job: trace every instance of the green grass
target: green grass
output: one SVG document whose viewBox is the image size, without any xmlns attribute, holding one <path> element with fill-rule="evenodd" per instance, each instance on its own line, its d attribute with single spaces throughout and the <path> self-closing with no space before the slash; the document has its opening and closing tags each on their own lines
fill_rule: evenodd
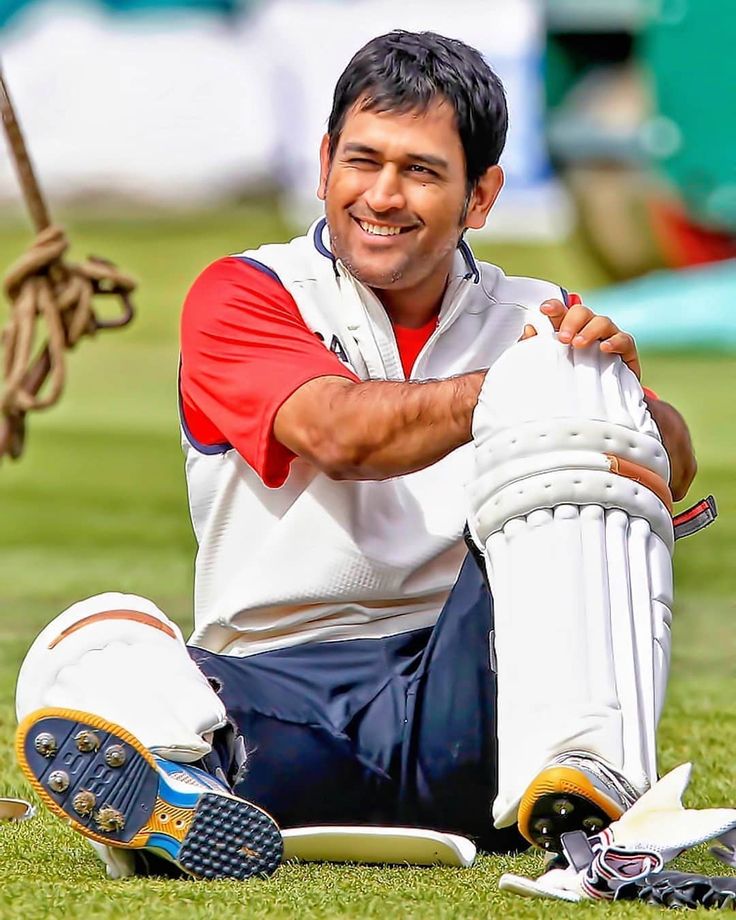
<svg viewBox="0 0 736 920">
<path fill-rule="evenodd" d="M 287 229 L 264 207 L 244 207 L 221 213 L 178 217 L 130 217 L 116 221 L 88 219 L 67 224 L 78 256 L 94 251 L 111 258 L 141 279 L 138 321 L 128 330 L 83 342 L 69 361 L 69 385 L 62 405 L 31 420 L 26 457 L 0 467 L 0 794 L 30 796 L 12 758 L 13 688 L 19 662 L 36 632 L 63 607 L 85 595 L 112 588 L 150 595 L 188 630 L 194 545 L 187 512 L 176 413 L 177 314 L 188 283 L 209 260 L 263 241 L 283 238 Z M 498 893 L 496 882 L 502 871 L 538 873 L 539 857 L 483 857 L 469 870 L 316 866 L 286 866 L 270 880 L 242 884 L 134 879 L 111 883 L 81 838 L 44 813 L 30 823 L 0 826 L 0 917 L 31 920 L 61 916 L 92 918 L 143 917 L 147 918 L 295 917 L 535 917 L 646 916 L 649 909 L 637 905 L 577 906 L 525 901 Z M 714 491 L 723 515 L 715 527 L 678 545 L 672 684 L 659 736 L 662 769 L 692 758 L 697 766 L 688 801 L 700 805 L 736 802 L 733 753 L 736 748 L 734 629 L 736 498 L 732 397 L 736 389 L 736 356 L 699 354 L 645 355 L 645 381 L 681 408 L 691 424 L 701 466 L 692 497 Z M 573 289 L 588 289 L 606 280 L 578 241 L 566 246 L 539 248 L 494 247 L 482 253 L 511 271 L 555 278 Z M 19 225 L 0 227 L 0 265 L 6 265 L 19 253 L 28 235 Z M 723 869 L 703 852 L 688 857 L 684 864 L 715 875 Z"/>
</svg>

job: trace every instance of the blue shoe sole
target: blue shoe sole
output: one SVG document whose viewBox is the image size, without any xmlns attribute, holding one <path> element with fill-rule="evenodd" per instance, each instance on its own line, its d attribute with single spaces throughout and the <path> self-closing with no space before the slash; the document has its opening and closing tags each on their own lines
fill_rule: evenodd
<svg viewBox="0 0 736 920">
<path fill-rule="evenodd" d="M 200 879 L 245 878 L 272 875 L 282 860 L 283 842 L 276 822 L 258 806 L 223 791 L 216 780 L 200 770 L 155 757 L 131 734 L 118 725 L 91 714 L 60 708 L 38 710 L 21 721 L 16 734 L 16 753 L 22 771 L 49 810 L 85 836 L 102 844 L 129 849 L 146 849 L 175 863 L 184 872 Z"/>
</svg>

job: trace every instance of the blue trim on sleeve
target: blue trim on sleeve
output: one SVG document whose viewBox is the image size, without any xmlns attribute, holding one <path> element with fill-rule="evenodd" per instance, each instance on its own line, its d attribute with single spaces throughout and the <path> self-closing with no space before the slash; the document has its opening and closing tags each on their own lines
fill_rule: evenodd
<svg viewBox="0 0 736 920">
<path fill-rule="evenodd" d="M 259 271 L 274 279 L 278 283 L 283 286 L 283 284 L 280 278 L 276 272 L 268 266 L 255 259 L 238 255 L 233 257 L 245 264 L 249 265 Z"/>
<path fill-rule="evenodd" d="M 180 357 L 177 379 L 177 389 L 179 416 L 181 425 L 186 438 L 193 448 L 203 455 L 214 455 L 223 454 L 233 449 L 232 445 L 228 442 L 224 442 L 212 445 L 207 445 L 197 440 L 192 434 L 187 423 L 185 418 L 181 388 L 181 359 Z"/>
<path fill-rule="evenodd" d="M 330 259 L 334 264 L 336 260 L 330 250 L 325 247 L 322 237 L 324 229 L 326 225 L 326 218 L 322 218 L 318 223 L 315 228 L 313 236 L 313 240 L 315 247 L 320 254 Z"/>
<path fill-rule="evenodd" d="M 478 268 L 472 252 L 467 242 L 462 238 L 457 246 L 460 252 L 463 257 L 468 268 L 468 272 L 465 276 L 465 280 L 473 279 L 473 283 L 477 284 L 480 280 L 480 272 Z"/>
</svg>

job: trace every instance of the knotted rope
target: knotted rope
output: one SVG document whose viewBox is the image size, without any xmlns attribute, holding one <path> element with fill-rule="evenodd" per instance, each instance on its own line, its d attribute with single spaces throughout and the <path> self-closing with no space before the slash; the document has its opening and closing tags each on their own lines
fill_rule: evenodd
<svg viewBox="0 0 736 920">
<path fill-rule="evenodd" d="M 98 329 L 122 327 L 132 320 L 133 308 L 130 297 L 136 283 L 107 260 L 91 257 L 80 264 L 66 263 L 63 259 L 69 244 L 61 227 L 51 226 L 40 231 L 28 250 L 10 269 L 5 279 L 4 290 L 11 307 L 9 319 L 2 333 L 4 382 L 0 398 L 0 458 L 7 453 L 14 458 L 20 457 L 23 447 L 26 412 L 49 408 L 61 398 L 65 381 L 65 351 L 74 347 L 83 336 L 95 334 Z M 120 301 L 123 312 L 113 320 L 101 319 L 94 311 L 93 300 L 96 295 L 116 296 Z"/>
</svg>

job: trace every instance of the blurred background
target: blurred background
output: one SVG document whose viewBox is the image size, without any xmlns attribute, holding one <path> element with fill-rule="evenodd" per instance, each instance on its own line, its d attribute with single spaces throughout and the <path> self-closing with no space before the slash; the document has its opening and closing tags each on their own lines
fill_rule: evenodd
<svg viewBox="0 0 736 920">
<path fill-rule="evenodd" d="M 188 623 L 193 548 L 179 453 L 175 390 L 178 312 L 186 290 L 200 269 L 219 256 L 300 233 L 316 214 L 317 148 L 328 116 L 334 82 L 355 50 L 369 38 L 393 28 L 432 29 L 467 41 L 482 50 L 507 87 L 512 125 L 503 161 L 508 182 L 485 230 L 472 240 L 478 254 L 514 273 L 544 277 L 582 293 L 589 304 L 635 334 L 644 353 L 645 382 L 680 407 L 693 428 L 701 470 L 690 498 L 715 491 L 723 512 L 718 526 L 686 544 L 679 567 L 683 601 L 701 605 L 709 591 L 718 599 L 718 618 L 733 607 L 734 497 L 736 346 L 736 7 L 733 0 L 244 0 L 0 0 L 0 50 L 3 69 L 53 214 L 68 229 L 74 259 L 98 252 L 139 278 L 138 316 L 129 329 L 82 342 L 69 358 L 67 391 L 60 405 L 31 419 L 24 459 L 0 465 L 0 605 L 27 618 L 8 629 L 22 648 L 34 625 L 79 596 L 116 586 L 151 595 Z M 32 239 L 12 165 L 0 141 L 0 267 L 10 266 Z"/>
<path fill-rule="evenodd" d="M 181 0 L 0 0 L 0 60 L 53 216 L 69 233 L 71 261 L 99 253 L 138 278 L 137 315 L 130 327 L 83 340 L 68 356 L 66 392 L 57 406 L 29 417 L 25 454 L 19 461 L 0 460 L 0 794 L 28 795 L 12 763 L 13 691 L 18 665 L 38 630 L 72 601 L 104 590 L 123 590 L 150 596 L 190 633 L 194 542 L 187 510 L 177 416 L 178 315 L 188 286 L 205 265 L 220 256 L 301 233 L 316 213 L 317 147 L 329 113 L 333 83 L 363 41 L 396 27 L 438 30 L 477 46 L 506 82 L 512 123 L 503 162 L 509 181 L 485 231 L 471 241 L 478 255 L 514 273 L 546 278 L 582 294 L 587 303 L 635 334 L 643 351 L 644 382 L 681 409 L 692 429 L 700 469 L 687 504 L 713 491 L 722 512 L 714 527 L 677 544 L 673 670 L 659 741 L 662 771 L 693 757 L 701 767 L 688 794 L 693 804 L 722 804 L 734 800 L 733 752 L 736 747 L 734 626 L 736 611 L 736 443 L 733 408 L 736 383 L 736 4 L 732 0 Z M 68 834 L 62 847 L 37 831 L 32 843 L 8 831 L 0 835 L 4 879 L 16 878 L 19 916 L 38 916 L 27 853 L 44 846 L 44 871 L 54 875 L 48 902 L 59 913 L 59 891 L 68 892 L 71 913 L 78 910 L 80 864 L 96 878 L 94 858 Z M 0 272 L 12 265 L 34 238 L 10 160 L 0 140 Z M 8 304 L 0 300 L 0 325 L 8 319 Z"/>
<path fill-rule="evenodd" d="M 502 77 L 509 96 L 511 127 L 503 160 L 508 184 L 482 239 L 528 244 L 577 242 L 592 265 L 589 286 L 640 277 L 656 270 L 712 266 L 685 273 L 661 274 L 601 294 L 601 309 L 615 310 L 645 345 L 736 344 L 736 322 L 730 305 L 736 253 L 736 121 L 734 114 L 736 9 L 732 0 L 381 0 L 0 0 L 0 53 L 40 176 L 55 206 L 108 215 L 211 209 L 259 200 L 289 228 L 299 229 L 316 216 L 317 147 L 328 116 L 332 87 L 353 51 L 372 36 L 392 28 L 431 29 L 464 39 L 479 48 Z M 8 157 L 0 160 L 0 204 L 4 215 L 17 211 L 18 189 Z M 692 306 L 706 296 L 709 310 Z"/>
</svg>

